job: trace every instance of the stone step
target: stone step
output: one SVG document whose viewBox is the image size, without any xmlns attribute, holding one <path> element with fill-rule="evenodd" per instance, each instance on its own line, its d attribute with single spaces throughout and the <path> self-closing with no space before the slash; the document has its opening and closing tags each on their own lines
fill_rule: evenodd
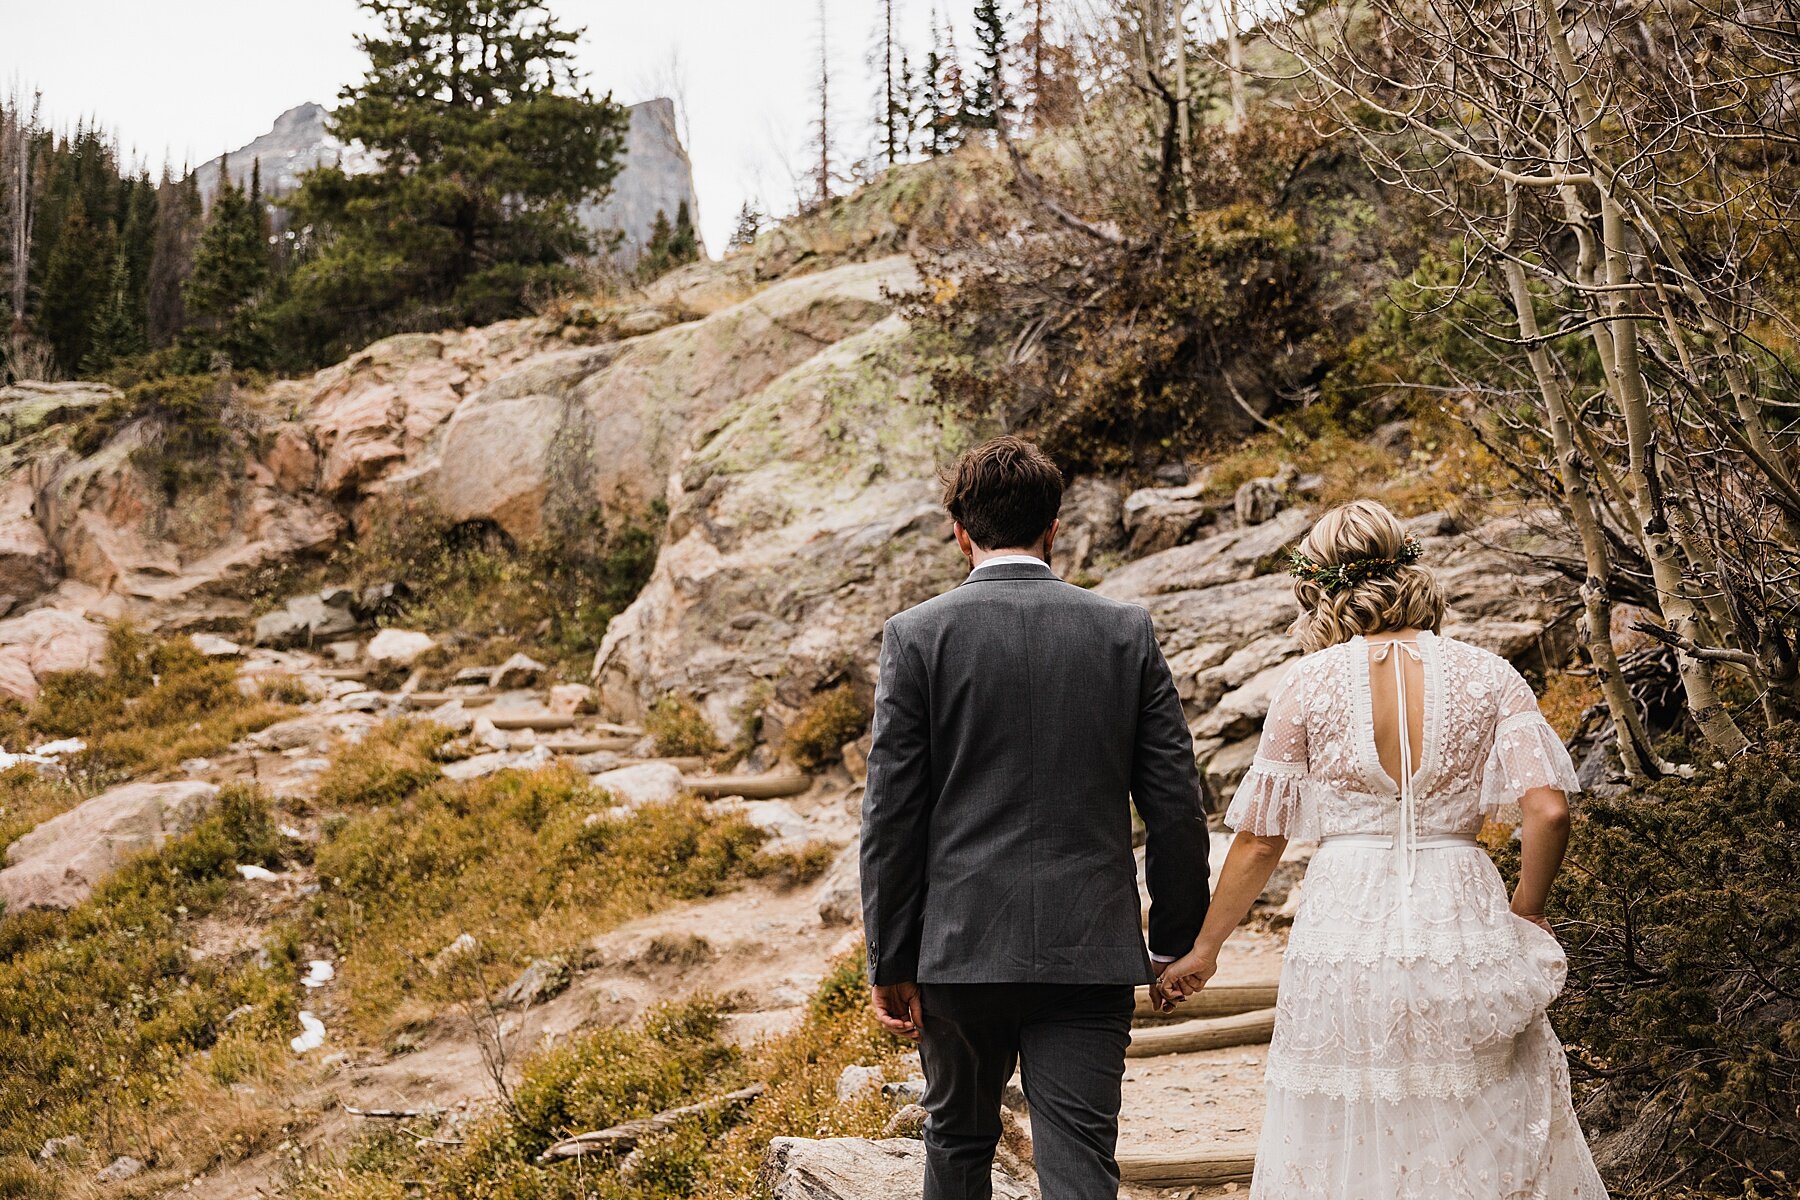
<svg viewBox="0 0 1800 1200">
<path fill-rule="evenodd" d="M 1252 1144 L 1192 1150 L 1170 1153 L 1119 1153 L 1117 1159 L 1123 1181 L 1146 1186 L 1168 1188 L 1191 1186 L 1208 1186 L 1249 1182 L 1255 1167 L 1255 1148 Z"/>
<path fill-rule="evenodd" d="M 774 799 L 802 794 L 810 788 L 812 780 L 808 775 L 795 773 L 752 776 L 717 776 L 695 775 L 684 779 L 684 786 L 698 796 L 711 799 L 734 797 L 749 799 Z"/>
<path fill-rule="evenodd" d="M 1222 1017 L 1191 1020 L 1169 1025 L 1141 1026 L 1133 1030 L 1127 1057 L 1140 1058 L 1217 1049 L 1226 1047 L 1268 1043 L 1274 1029 L 1275 1009 L 1268 1008 Z"/>
<path fill-rule="evenodd" d="M 1141 1023 L 1149 1024 L 1187 1019 L 1220 1017 L 1269 1008 L 1275 1006 L 1278 990 L 1277 981 L 1271 981 L 1231 984 L 1209 984 L 1202 992 L 1179 1001 L 1172 1013 L 1159 1013 L 1152 1004 L 1147 987 L 1138 989 L 1134 1017 Z"/>
</svg>

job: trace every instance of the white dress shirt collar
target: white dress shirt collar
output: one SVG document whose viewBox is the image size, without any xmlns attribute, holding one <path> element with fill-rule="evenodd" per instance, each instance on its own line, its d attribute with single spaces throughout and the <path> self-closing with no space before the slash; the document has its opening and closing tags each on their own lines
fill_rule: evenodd
<svg viewBox="0 0 1800 1200">
<path fill-rule="evenodd" d="M 995 556 L 987 559 L 972 569 L 970 573 L 972 575 L 987 567 L 1004 565 L 1027 564 L 1048 567 L 1043 559 L 1037 556 L 1028 554 L 1009 554 Z"/>
</svg>

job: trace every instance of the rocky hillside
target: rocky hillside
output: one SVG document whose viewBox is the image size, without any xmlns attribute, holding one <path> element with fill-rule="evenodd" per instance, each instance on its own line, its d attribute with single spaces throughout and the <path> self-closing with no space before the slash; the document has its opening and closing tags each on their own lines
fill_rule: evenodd
<svg viewBox="0 0 1800 1200">
<path fill-rule="evenodd" d="M 868 701 L 883 619 L 960 579 L 934 472 L 987 427 L 934 390 L 939 349 L 897 311 L 918 281 L 907 242 L 920 221 L 953 222 L 984 176 L 980 161 L 896 174 L 854 200 L 770 233 L 751 251 L 674 273 L 639 295 L 473 330 L 389 338 L 312 377 L 235 390 L 201 459 L 173 401 L 87 384 L 26 384 L 0 391 L 0 688 L 15 752 L 37 751 L 0 814 L 10 844 L 0 890 L 23 949 L 0 967 L 52 990 L 74 956 L 109 963 L 108 931 L 128 925 L 143 942 L 105 986 L 200 1015 L 164 1060 L 175 1084 L 140 1101 L 167 1124 L 114 1129 L 65 1088 L 0 1153 L 32 1156 L 28 1174 L 156 1193 L 384 1196 L 423 1176 L 444 1194 L 566 1195 L 570 1133 L 702 1102 L 756 1107 L 701 1150 L 678 1138 L 605 1172 L 645 1196 L 742 1194 L 772 1137 L 906 1132 L 916 1064 L 869 1033 L 839 968 L 856 949 L 855 832 Z M 1276 680 L 1295 652 L 1281 555 L 1321 506 L 1356 490 L 1400 495 L 1455 604 L 1451 629 L 1534 669 L 1561 665 L 1570 643 L 1568 584 L 1512 552 L 1541 544 L 1519 513 L 1460 502 L 1425 431 L 1391 424 L 1370 442 L 1265 442 L 1126 479 L 1082 477 L 1069 489 L 1058 566 L 1069 579 L 1150 608 L 1186 703 L 1210 791 L 1221 798 L 1246 768 Z M 1129 1082 L 1134 1177 L 1148 1186 L 1241 1178 L 1259 1109 L 1257 1069 L 1278 958 L 1282 884 L 1267 907 L 1268 926 L 1234 949 L 1220 1005 L 1186 1025 L 1142 1031 Z M 410 536 L 483 546 L 514 566 L 568 533 L 572 513 L 645 528 L 656 544 L 641 587 L 573 670 L 545 665 L 541 605 L 508 629 L 517 656 L 469 662 L 444 653 L 467 629 L 449 576 L 397 575 L 374 586 L 341 574 L 347 549 Z M 911 1179 L 916 1143 L 777 1144 L 767 1188 L 792 1197 Z M 1166 1154 L 1199 1138 L 1240 1145 L 1209 1166 Z M 724 991 L 725 1007 L 671 1016 L 654 1002 Z M 65 1023 L 103 1041 L 118 1024 L 111 1009 Z M 1163 1086 L 1198 1070 L 1216 1089 L 1170 1100 Z M 108 626 L 122 620 L 170 639 L 150 651 Z M 383 1121 L 405 1138 L 358 1142 Z"/>
</svg>

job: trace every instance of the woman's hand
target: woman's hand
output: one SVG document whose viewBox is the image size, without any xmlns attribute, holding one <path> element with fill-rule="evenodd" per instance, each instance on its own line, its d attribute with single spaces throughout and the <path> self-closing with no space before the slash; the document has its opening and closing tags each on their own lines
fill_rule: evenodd
<svg viewBox="0 0 1800 1200">
<path fill-rule="evenodd" d="M 1169 965 L 1159 978 L 1157 990 L 1160 1010 L 1164 1012 L 1171 1011 L 1178 1000 L 1199 993 L 1217 970 L 1217 949 L 1197 945 L 1194 950 Z"/>
<path fill-rule="evenodd" d="M 1541 929 L 1553 937 L 1558 936 L 1545 915 L 1541 913 L 1516 913 L 1516 915 Z"/>
</svg>

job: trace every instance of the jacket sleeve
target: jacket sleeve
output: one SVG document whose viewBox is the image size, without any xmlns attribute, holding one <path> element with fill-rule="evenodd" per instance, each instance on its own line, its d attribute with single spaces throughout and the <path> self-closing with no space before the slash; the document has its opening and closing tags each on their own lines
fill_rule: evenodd
<svg viewBox="0 0 1800 1200">
<path fill-rule="evenodd" d="M 1143 612 L 1144 649 L 1131 785 L 1134 802 L 1147 832 L 1145 874 L 1151 902 L 1148 924 L 1149 950 L 1159 957 L 1180 957 L 1192 948 L 1209 906 L 1209 834 L 1206 824 L 1192 739 L 1172 676 L 1156 638 L 1148 611 Z"/>
<path fill-rule="evenodd" d="M 929 817 L 933 806 L 929 711 L 929 699 L 917 665 L 891 619 L 884 630 L 863 806 L 861 850 L 861 885 L 870 982 L 877 984 L 913 982 L 917 977 L 927 883 L 926 862 Z"/>
</svg>

